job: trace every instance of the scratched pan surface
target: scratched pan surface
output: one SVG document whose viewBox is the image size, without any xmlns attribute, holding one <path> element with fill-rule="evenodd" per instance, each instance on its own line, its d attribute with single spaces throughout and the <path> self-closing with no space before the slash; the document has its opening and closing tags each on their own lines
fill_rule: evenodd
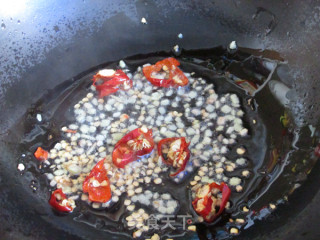
<svg viewBox="0 0 320 240">
<path fill-rule="evenodd" d="M 177 43 L 185 49 L 200 49 L 224 45 L 236 39 L 240 46 L 255 49 L 269 49 L 277 51 L 288 63 L 289 68 L 282 71 L 282 81 L 297 92 L 295 100 L 291 104 L 291 109 L 295 113 L 297 124 L 317 126 L 319 117 L 319 90 L 318 77 L 320 72 L 318 40 L 320 36 L 319 27 L 320 1 L 231 1 L 227 2 L 215 1 L 120 1 L 75 1 L 67 3 L 63 1 L 40 1 L 33 3 L 21 0 L 17 0 L 0 7 L 0 135 L 1 140 L 0 173 L 0 207 L 1 239 L 109 239 L 118 237 L 102 233 L 84 224 L 80 225 L 68 218 L 55 216 L 38 194 L 31 191 L 28 184 L 22 184 L 16 165 L 19 156 L 16 147 L 18 136 L 9 136 L 8 131 L 26 111 L 46 91 L 90 68 L 106 62 L 134 55 L 162 51 L 170 51 Z M 290 196 L 289 203 L 282 206 L 271 216 L 256 223 L 237 238 L 241 239 L 320 239 L 319 221 L 316 214 L 319 210 L 320 197 L 319 188 L 319 163 L 317 163 L 302 186 Z M 206 231 L 200 231 L 200 238 L 204 240 L 207 236 Z M 148 25 L 142 25 L 140 21 L 143 16 L 147 19 Z M 181 32 L 185 36 L 179 41 L 176 35 Z"/>
</svg>

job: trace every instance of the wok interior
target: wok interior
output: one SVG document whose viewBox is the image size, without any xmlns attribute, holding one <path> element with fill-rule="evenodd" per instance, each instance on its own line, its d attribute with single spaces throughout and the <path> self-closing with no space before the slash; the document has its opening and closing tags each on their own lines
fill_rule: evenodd
<svg viewBox="0 0 320 240">
<path fill-rule="evenodd" d="M 2 208 L 3 229 L 9 237 L 16 238 L 22 236 L 32 239 L 46 239 L 55 232 L 54 238 L 76 239 L 80 236 L 84 238 L 101 237 L 101 233 L 93 231 L 90 227 L 81 224 L 81 228 L 72 220 L 72 216 L 56 217 L 47 205 L 48 194 L 41 191 L 32 192 L 28 185 L 34 180 L 32 174 L 26 174 L 21 178 L 16 169 L 16 161 L 19 157 L 16 147 L 21 139 L 11 131 L 8 136 L 8 129 L 13 126 L 33 103 L 46 91 L 94 66 L 110 61 L 137 54 L 169 50 L 176 44 L 186 49 L 195 49 L 208 48 L 220 45 L 224 46 L 233 40 L 237 40 L 239 46 L 257 49 L 275 49 L 289 64 L 289 68 L 283 67 L 278 72 L 283 82 L 297 91 L 290 108 L 298 125 L 309 124 L 316 125 L 319 118 L 318 101 L 316 78 L 319 68 L 316 57 L 319 50 L 315 46 L 320 32 L 314 30 L 316 21 L 313 14 L 305 14 L 316 11 L 312 5 L 296 1 L 287 5 L 278 1 L 253 3 L 248 1 L 224 3 L 205 1 L 197 4 L 193 1 L 181 2 L 177 1 L 141 2 L 134 3 L 111 1 L 107 4 L 100 2 L 99 8 L 109 13 L 99 21 L 93 23 L 89 21 L 95 15 L 97 6 L 84 2 L 77 16 L 72 15 L 72 4 L 61 10 L 58 2 L 49 4 L 45 6 L 31 5 L 29 10 L 37 11 L 41 17 L 31 20 L 32 16 L 14 16 L 12 22 L 9 16 L 3 16 L 6 26 L 0 39 L 3 56 L 1 60 L 1 113 L 1 189 L 3 197 L 0 201 Z M 297 212 L 306 206 L 317 192 L 316 176 L 311 175 L 308 187 L 302 194 L 307 197 L 300 201 L 296 200 Z M 308 137 L 302 136 L 304 146 L 313 146 Z M 140 22 L 141 17 L 148 19 L 148 24 L 143 26 Z M 184 34 L 184 38 L 178 41 L 177 36 L 180 32 Z M 63 11 L 67 16 L 63 19 L 63 14 L 58 15 Z M 37 27 L 31 28 L 31 22 Z M 261 7 L 269 11 L 261 11 Z M 74 29 L 70 35 L 70 27 Z M 254 230 L 249 233 L 255 235 Z M 70 26 L 65 29 L 61 26 Z M 78 3 L 73 3 L 76 8 Z M 70 13 L 64 10 L 70 9 Z M 115 9 L 114 13 L 109 9 Z M 12 39 L 16 39 L 14 45 Z"/>
</svg>

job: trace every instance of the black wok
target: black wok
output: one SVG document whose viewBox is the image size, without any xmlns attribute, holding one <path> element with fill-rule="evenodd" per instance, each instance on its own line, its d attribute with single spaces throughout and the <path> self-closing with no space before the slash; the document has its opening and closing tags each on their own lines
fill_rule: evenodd
<svg viewBox="0 0 320 240">
<path fill-rule="evenodd" d="M 320 100 L 318 78 L 320 74 L 319 54 L 320 24 L 320 1 L 311 0 L 299 1 L 216 1 L 212 0 L 194 1 L 119 1 L 115 0 L 101 1 L 47 1 L 29 2 L 22 0 L 14 0 L 0 6 L 1 27 L 0 32 L 0 154 L 0 227 L 1 239 L 116 239 L 118 237 L 74 221 L 70 218 L 55 215 L 45 201 L 48 197 L 46 193 L 34 192 L 30 189 L 28 175 L 22 178 L 16 168 L 19 156 L 16 150 L 19 138 L 10 136 L 10 129 L 34 102 L 46 91 L 86 70 L 105 62 L 111 61 L 134 55 L 159 51 L 169 51 L 178 43 L 183 49 L 204 49 L 227 44 L 235 39 L 242 48 L 274 50 L 287 61 L 289 68 L 280 73 L 285 84 L 296 91 L 296 97 L 291 104 L 291 108 L 296 117 L 297 124 L 301 126 L 311 124 L 316 127 L 319 123 L 320 111 L 318 104 Z M 319 217 L 320 205 L 319 173 L 320 165 L 318 161 L 304 184 L 289 197 L 289 201 L 268 217 L 255 223 L 252 227 L 242 232 L 238 239 L 320 239 Z M 142 17 L 147 18 L 148 24 L 144 25 L 140 22 Z M 199 237 L 205 239 L 204 231 L 199 230 Z M 180 32 L 184 35 L 183 39 L 178 40 L 177 36 Z"/>
</svg>

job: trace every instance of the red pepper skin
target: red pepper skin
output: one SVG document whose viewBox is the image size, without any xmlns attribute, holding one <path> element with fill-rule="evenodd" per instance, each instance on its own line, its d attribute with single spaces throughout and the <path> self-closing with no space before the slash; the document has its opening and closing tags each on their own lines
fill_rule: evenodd
<svg viewBox="0 0 320 240">
<path fill-rule="evenodd" d="M 40 147 L 38 147 L 34 154 L 34 156 L 35 156 L 37 160 L 42 161 L 47 160 L 48 158 L 48 151 L 47 151 Z"/>
<path fill-rule="evenodd" d="M 212 202 L 211 196 L 206 196 L 207 200 L 204 201 L 205 209 L 199 212 L 197 212 L 199 215 L 203 217 L 206 222 L 213 222 L 217 217 L 221 215 L 224 210 L 227 203 L 230 197 L 231 193 L 231 191 L 227 184 L 226 184 L 223 182 L 222 181 L 220 185 L 213 182 L 209 185 L 210 187 L 210 191 L 215 188 L 220 190 L 222 193 L 221 206 L 220 204 L 219 210 L 217 213 L 209 218 L 206 217 L 212 212 L 212 206 L 213 200 Z M 196 211 L 197 206 L 197 202 L 202 198 L 196 198 L 192 203 L 193 207 L 195 210 Z"/>
<path fill-rule="evenodd" d="M 104 159 L 102 159 L 94 166 L 90 173 L 85 179 L 84 183 L 83 184 L 83 192 L 88 193 L 89 195 L 89 200 L 91 201 L 104 203 L 111 199 L 112 194 L 111 193 L 110 183 L 108 178 L 107 176 L 107 172 L 104 166 Z M 94 187 L 92 181 L 93 180 L 97 180 L 100 184 L 104 181 L 106 180 L 107 184 L 106 186 L 102 186 Z"/>
<path fill-rule="evenodd" d="M 102 98 L 118 91 L 119 89 L 116 87 L 108 87 L 100 85 L 101 86 L 97 86 L 96 89 L 99 93 L 99 98 Z"/>
<path fill-rule="evenodd" d="M 184 137 L 175 137 L 173 138 L 168 138 L 160 140 L 157 147 L 158 149 L 158 154 L 166 165 L 172 166 L 174 160 L 169 158 L 167 159 L 164 158 L 162 151 L 162 146 L 165 144 L 170 144 L 176 140 L 181 139 L 181 144 L 179 152 L 179 157 L 184 153 L 182 152 L 187 152 L 187 155 L 182 164 L 180 168 L 177 169 L 177 171 L 169 175 L 172 177 L 176 176 L 177 175 L 184 170 L 187 164 L 190 157 L 190 150 L 188 149 L 189 143 L 187 143 Z"/>
<path fill-rule="evenodd" d="M 184 86 L 188 84 L 188 79 L 184 74 L 178 67 L 180 64 L 180 62 L 174 58 L 171 57 L 157 62 L 155 65 L 147 66 L 143 68 L 143 72 L 148 81 L 155 85 L 155 86 L 168 88 L 169 87 L 175 87 Z M 169 75 L 170 76 L 166 79 L 160 79 L 152 77 L 152 74 L 155 73 L 162 71 L 164 66 L 168 69 Z M 178 83 L 176 80 L 177 77 L 180 81 Z"/>
<path fill-rule="evenodd" d="M 320 157 L 320 144 L 317 144 L 319 145 L 315 148 L 314 152 L 317 157 Z"/>
<path fill-rule="evenodd" d="M 203 217 L 205 220 L 207 215 L 208 216 L 210 214 L 213 201 L 212 201 L 211 197 L 206 196 L 204 199 L 203 205 L 206 207 L 202 210 L 198 212 L 197 213 Z M 198 208 L 197 207 L 197 204 L 200 199 L 201 201 L 201 198 L 196 198 L 192 203 L 194 209 Z"/>
<path fill-rule="evenodd" d="M 72 212 L 73 210 L 73 208 L 68 204 L 65 205 L 67 206 L 62 206 L 61 204 L 64 199 L 67 199 L 66 195 L 63 193 L 61 189 L 56 189 L 52 194 L 50 198 L 49 203 L 54 209 L 60 212 Z M 56 196 L 59 195 L 61 196 L 61 200 L 57 200 Z"/>
<path fill-rule="evenodd" d="M 223 212 L 227 203 L 229 199 L 231 194 L 231 190 L 228 186 L 228 185 L 223 182 L 219 185 L 213 182 L 213 183 L 210 184 L 210 188 L 217 188 L 222 192 L 222 196 L 220 208 L 217 214 L 212 218 L 211 222 Z"/>
<path fill-rule="evenodd" d="M 140 127 L 126 134 L 122 139 L 121 139 L 117 142 L 115 146 L 112 155 L 113 164 L 119 168 L 124 168 L 127 164 L 136 160 L 140 157 L 149 153 L 153 150 L 154 146 L 154 142 L 152 136 L 152 130 L 150 129 L 149 128 L 147 132 L 142 131 Z M 151 146 L 147 148 L 145 147 L 139 150 L 134 150 L 133 148 L 128 145 L 128 141 L 133 140 L 140 141 L 138 140 L 139 138 L 141 142 L 144 139 L 148 141 L 150 145 Z M 120 162 L 117 160 L 120 159 Z"/>
<path fill-rule="evenodd" d="M 120 90 L 126 90 L 124 86 L 124 84 L 128 85 L 128 88 L 131 88 L 133 84 L 131 79 L 129 79 L 127 75 L 121 70 L 116 70 L 114 75 L 110 76 L 103 76 L 98 73 L 93 77 L 93 84 L 96 88 L 96 89 L 99 93 L 99 97 L 102 98 Z M 97 84 L 98 80 L 99 81 L 104 81 L 100 84 Z"/>
</svg>

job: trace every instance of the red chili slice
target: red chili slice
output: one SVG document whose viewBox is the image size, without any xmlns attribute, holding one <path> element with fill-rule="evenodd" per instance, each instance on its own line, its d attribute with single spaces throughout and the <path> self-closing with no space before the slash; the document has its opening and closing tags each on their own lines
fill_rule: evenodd
<svg viewBox="0 0 320 240">
<path fill-rule="evenodd" d="M 34 154 L 34 156 L 38 159 L 36 160 L 43 161 L 48 159 L 48 151 L 47 151 L 40 147 L 38 147 Z"/>
<path fill-rule="evenodd" d="M 100 70 L 97 74 L 93 76 L 93 84 L 96 88 L 96 89 L 99 93 L 99 97 L 101 98 L 105 96 L 107 96 L 119 90 L 127 90 L 131 88 L 132 86 L 132 80 L 121 70 L 117 70 L 115 71 L 110 69 L 106 69 L 104 70 Z"/>
<path fill-rule="evenodd" d="M 61 189 L 56 189 L 52 194 L 50 198 L 49 203 L 52 207 L 58 211 L 63 212 L 71 212 L 73 211 L 73 207 L 71 205 L 68 201 L 63 201 L 68 199 Z"/>
<path fill-rule="evenodd" d="M 154 85 L 160 87 L 175 87 L 184 86 L 188 84 L 188 79 L 184 74 L 178 67 L 180 64 L 180 62 L 174 58 L 169 57 L 163 60 L 159 61 L 154 65 L 146 66 L 143 68 L 143 72 L 148 81 L 152 83 Z M 163 74 L 165 78 L 159 78 L 159 74 Z"/>
<path fill-rule="evenodd" d="M 98 162 L 93 168 L 90 173 L 86 178 L 83 184 L 83 192 L 88 193 L 89 195 L 89 200 L 91 201 L 104 203 L 111 199 L 111 191 L 110 184 L 109 180 L 107 176 L 107 172 L 104 166 L 104 159 Z"/>
<path fill-rule="evenodd" d="M 314 151 L 315 155 L 318 157 L 320 157 L 320 144 L 318 144 Z"/>
<path fill-rule="evenodd" d="M 177 171 L 169 175 L 171 176 L 175 176 L 177 175 L 184 170 L 190 157 L 190 150 L 188 149 L 189 143 L 187 143 L 184 137 L 173 137 L 175 138 L 170 138 L 162 139 L 158 144 L 158 154 L 162 159 L 165 164 L 172 166 L 177 169 Z M 163 146 L 165 145 L 169 146 L 169 150 L 166 159 L 163 155 Z M 176 147 L 172 145 L 174 142 L 178 143 L 176 145 L 177 149 L 173 149 Z M 180 144 L 176 141 L 180 139 Z"/>
<path fill-rule="evenodd" d="M 120 168 L 124 168 L 127 164 L 136 160 L 140 157 L 149 153 L 153 150 L 154 146 L 154 142 L 152 136 L 152 130 L 142 127 L 143 128 L 138 128 L 132 131 L 127 134 L 120 140 L 116 144 L 113 151 L 112 156 L 113 161 L 114 165 Z"/>
<path fill-rule="evenodd" d="M 213 183 L 209 184 L 209 188 L 210 190 L 209 192 L 206 196 L 202 197 L 198 197 L 193 201 L 192 202 L 193 207 L 198 214 L 203 217 L 206 222 L 213 222 L 216 218 L 222 214 L 229 199 L 231 194 L 231 190 L 230 189 L 226 184 L 222 182 L 220 185 L 213 182 Z M 220 204 L 218 212 L 216 214 L 210 215 L 213 213 L 212 204 L 213 206 L 213 201 L 211 197 L 211 190 L 213 189 L 217 189 L 222 192 L 221 204 Z M 197 207 L 199 201 L 203 201 L 204 208 L 199 210 Z"/>
<path fill-rule="evenodd" d="M 213 201 L 211 197 L 206 196 L 204 199 L 203 205 L 205 206 L 204 209 L 198 212 L 197 213 L 203 217 L 207 222 L 210 215 L 212 209 L 212 205 Z M 197 203 L 199 203 L 197 202 L 201 200 L 200 199 L 196 202 Z"/>
</svg>

